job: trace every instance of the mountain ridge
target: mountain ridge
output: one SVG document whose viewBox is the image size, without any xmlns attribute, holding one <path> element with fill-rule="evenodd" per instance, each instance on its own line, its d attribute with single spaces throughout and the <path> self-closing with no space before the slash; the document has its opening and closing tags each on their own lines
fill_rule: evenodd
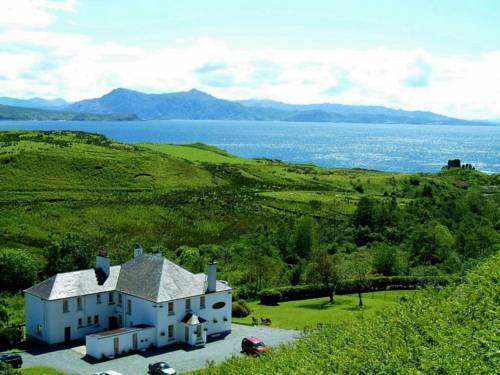
<svg viewBox="0 0 500 375">
<path fill-rule="evenodd" d="M 332 103 L 304 104 L 290 104 L 267 99 L 230 100 L 218 98 L 195 88 L 188 91 L 165 93 L 146 93 L 125 88 L 116 88 L 98 98 L 87 99 L 64 105 L 50 108 L 70 112 L 103 115 L 130 114 L 144 120 L 167 120 L 174 119 L 197 120 L 233 120 L 266 121 L 315 122 L 418 124 L 441 124 L 460 125 L 473 124 L 477 122 L 460 119 L 442 115 L 427 111 L 410 111 L 379 106 L 351 105 Z M 0 104 L 7 99 L 24 102 L 20 106 L 44 109 L 48 109 L 33 104 L 45 105 L 62 103 L 63 99 L 48 100 L 37 98 L 25 100 L 9 98 L 0 98 Z"/>
</svg>

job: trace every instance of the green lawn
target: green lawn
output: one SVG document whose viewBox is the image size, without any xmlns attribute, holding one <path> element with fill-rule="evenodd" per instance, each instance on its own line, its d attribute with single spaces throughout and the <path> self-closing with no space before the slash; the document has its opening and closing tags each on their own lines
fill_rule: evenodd
<svg viewBox="0 0 500 375">
<path fill-rule="evenodd" d="M 319 323 L 333 323 L 344 320 L 359 319 L 370 316 L 388 306 L 393 306 L 398 303 L 402 296 L 410 300 L 416 291 L 382 291 L 382 292 L 363 293 L 363 301 L 364 305 L 363 309 L 358 309 L 358 299 L 357 295 L 348 295 L 336 296 L 333 306 L 328 303 L 328 298 L 321 298 L 295 301 L 283 302 L 276 306 L 269 306 L 261 305 L 258 301 L 248 302 L 248 304 L 252 310 L 252 314 L 245 318 L 233 318 L 233 323 L 251 324 L 252 317 L 261 318 L 270 318 L 274 327 L 293 329 L 301 329 L 315 326 Z"/>
<path fill-rule="evenodd" d="M 51 368 L 40 366 L 36 366 L 38 367 L 32 367 L 23 369 L 22 372 L 23 375 L 65 375 L 65 373 L 59 371 Z"/>
</svg>

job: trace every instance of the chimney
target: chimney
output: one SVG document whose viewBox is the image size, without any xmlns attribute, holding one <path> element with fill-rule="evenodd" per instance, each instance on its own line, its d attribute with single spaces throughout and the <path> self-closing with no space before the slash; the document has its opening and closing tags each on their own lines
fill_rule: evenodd
<svg viewBox="0 0 500 375">
<path fill-rule="evenodd" d="M 141 245 L 140 244 L 136 244 L 134 250 L 134 258 L 136 258 L 142 255 L 143 253 L 143 249 Z"/>
<path fill-rule="evenodd" d="M 107 256 L 106 250 L 102 249 L 96 257 L 96 268 L 101 269 L 104 273 L 107 276 L 105 277 L 109 276 L 110 270 L 110 260 Z"/>
<path fill-rule="evenodd" d="M 216 268 L 217 264 L 214 258 L 208 263 L 207 282 L 207 293 L 214 292 L 216 291 Z"/>
</svg>

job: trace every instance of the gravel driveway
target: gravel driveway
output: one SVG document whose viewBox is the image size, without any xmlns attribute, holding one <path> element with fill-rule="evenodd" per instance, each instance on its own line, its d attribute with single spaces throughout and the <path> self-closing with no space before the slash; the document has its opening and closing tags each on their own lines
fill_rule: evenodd
<svg viewBox="0 0 500 375">
<path fill-rule="evenodd" d="M 255 327 L 233 324 L 231 333 L 223 338 L 206 344 L 205 348 L 191 349 L 181 346 L 173 348 L 162 348 L 130 355 L 115 359 L 96 363 L 84 357 L 82 353 L 82 347 L 64 348 L 58 349 L 42 347 L 36 347 L 21 353 L 24 363 L 23 367 L 40 366 L 46 366 L 58 369 L 70 375 L 92 374 L 99 371 L 108 370 L 114 370 L 126 375 L 132 375 L 147 374 L 147 364 L 160 361 L 166 361 L 179 372 L 189 371 L 205 367 L 208 361 L 220 362 L 233 355 L 240 355 L 241 339 L 245 336 L 255 336 L 261 338 L 270 346 L 275 346 L 289 342 L 299 337 L 301 332 L 260 326 Z"/>
</svg>

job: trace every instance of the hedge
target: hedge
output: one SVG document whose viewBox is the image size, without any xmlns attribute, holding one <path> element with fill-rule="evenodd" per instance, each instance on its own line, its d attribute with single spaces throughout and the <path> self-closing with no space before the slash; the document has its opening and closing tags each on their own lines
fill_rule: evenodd
<svg viewBox="0 0 500 375">
<path fill-rule="evenodd" d="M 439 276 L 393 276 L 391 277 L 383 277 L 369 278 L 362 283 L 362 292 L 369 292 L 391 289 L 396 290 L 414 289 L 429 285 L 443 286 L 449 284 L 451 278 Z M 329 295 L 328 291 L 323 285 L 313 284 L 289 286 L 266 289 L 262 290 L 259 294 L 260 303 L 267 305 L 277 304 L 279 302 L 324 297 Z M 357 293 L 359 289 L 359 282 L 352 280 L 345 280 L 339 284 L 335 292 L 337 294 L 348 294 Z"/>
</svg>

